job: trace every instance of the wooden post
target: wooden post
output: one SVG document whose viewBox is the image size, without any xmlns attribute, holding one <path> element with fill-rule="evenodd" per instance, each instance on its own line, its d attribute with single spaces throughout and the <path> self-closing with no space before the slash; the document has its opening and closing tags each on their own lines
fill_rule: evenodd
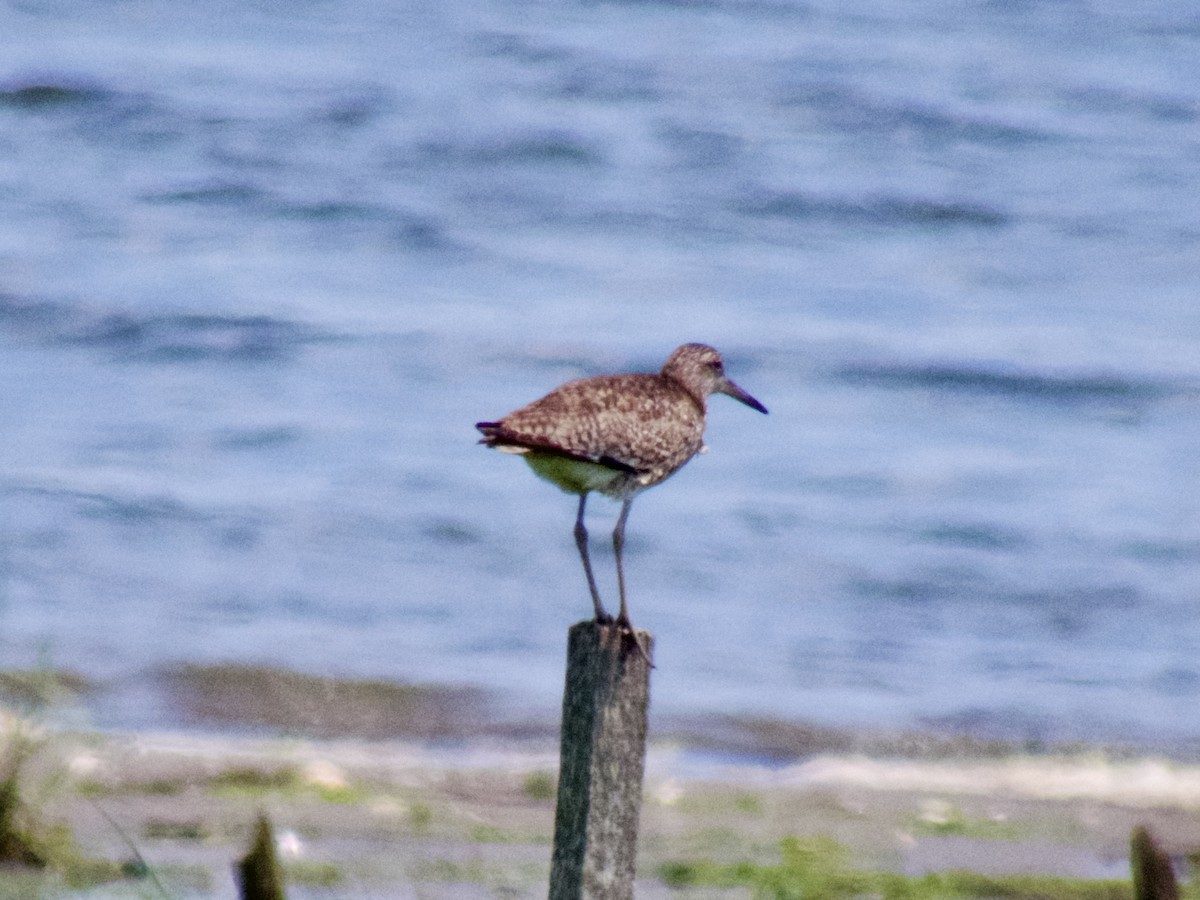
<svg viewBox="0 0 1200 900">
<path fill-rule="evenodd" d="M 260 814 L 249 852 L 236 866 L 241 900 L 285 900 L 283 880 L 276 854 L 272 828 L 265 814 Z"/>
<path fill-rule="evenodd" d="M 1177 900 L 1179 895 L 1177 883 L 1169 856 L 1158 844 L 1145 826 L 1138 826 L 1133 829 L 1131 836 L 1130 858 L 1135 900 Z"/>
<path fill-rule="evenodd" d="M 650 667 L 632 637 L 615 626 L 586 621 L 575 624 L 569 631 L 568 661 L 563 706 L 560 768 L 549 900 L 632 900 L 645 757 Z M 647 652 L 652 651 L 653 637 L 648 632 L 639 632 Z"/>
</svg>

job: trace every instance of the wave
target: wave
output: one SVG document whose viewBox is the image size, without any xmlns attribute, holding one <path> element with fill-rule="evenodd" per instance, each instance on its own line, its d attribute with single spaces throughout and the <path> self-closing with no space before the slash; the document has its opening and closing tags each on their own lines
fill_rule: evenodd
<svg viewBox="0 0 1200 900">
<path fill-rule="evenodd" d="M 835 374 L 844 381 L 885 387 L 967 392 L 1068 403 L 1116 402 L 1141 403 L 1157 401 L 1182 391 L 1181 387 L 1168 382 L 1111 373 L 1067 373 L 1043 372 L 955 363 L 935 364 L 911 363 L 856 363 L 841 367 Z"/>
<path fill-rule="evenodd" d="M 80 84 L 57 83 L 48 81 L 22 84 L 16 84 L 6 88 L 0 88 L 0 106 L 30 111 L 44 110 L 72 106 L 79 106 L 100 103 L 108 99 L 109 93 L 97 87 Z"/>
<path fill-rule="evenodd" d="M 450 234 L 450 229 L 439 216 L 390 207 L 380 203 L 320 198 L 287 198 L 248 182 L 220 179 L 143 195 L 141 199 L 151 204 L 246 208 L 261 216 L 315 225 L 354 226 L 380 229 L 388 234 L 398 243 L 412 250 L 461 254 L 467 252 L 467 247 Z"/>
<path fill-rule="evenodd" d="M 52 117 L 74 123 L 85 134 L 111 140 L 114 135 L 135 134 L 141 140 L 153 140 L 160 135 L 164 120 L 164 110 L 158 107 L 152 96 L 143 92 L 118 90 L 101 84 L 93 79 L 62 74 L 44 77 L 16 79 L 0 85 L 0 108 L 31 117 Z M 132 133 L 125 130 L 132 125 Z"/>
<path fill-rule="evenodd" d="M 152 525 L 160 527 L 168 523 L 198 523 L 211 518 L 177 498 L 162 494 L 122 494 L 90 487 L 77 487 L 61 484 L 31 482 L 3 486 L 4 494 L 10 498 L 23 497 L 51 504 L 65 504 L 74 507 L 81 516 L 91 519 L 101 519 L 126 524 Z"/>
<path fill-rule="evenodd" d="M 417 145 L 415 149 L 416 158 L 421 165 L 522 165 L 557 164 L 587 168 L 598 168 L 606 162 L 605 155 L 586 138 L 565 130 L 534 130 L 475 139 L 465 138 L 428 140 Z"/>
<path fill-rule="evenodd" d="M 318 342 L 332 340 L 336 337 L 303 324 L 261 315 L 235 315 L 180 313 L 145 315 L 124 311 L 99 312 L 64 303 L 24 298 L 9 294 L 0 294 L 0 328 L 25 339 L 51 345 L 72 346 L 105 350 L 126 361 L 179 362 L 212 360 L 273 361 L 293 358 L 303 347 Z"/>
<path fill-rule="evenodd" d="M 257 361 L 276 360 L 291 357 L 302 345 L 313 341 L 314 335 L 303 326 L 263 316 L 234 317 L 215 315 L 182 314 L 146 317 L 138 317 L 126 314 L 109 314 L 61 337 L 64 343 L 112 349 L 127 358 L 154 361 L 180 361 L 214 359 Z"/>
<path fill-rule="evenodd" d="M 928 103 L 896 101 L 886 98 L 871 96 L 859 90 L 834 82 L 798 83 L 787 88 L 777 102 L 781 109 L 811 111 L 828 130 L 855 135 L 916 135 L 928 141 L 942 143 L 972 143 L 1008 147 L 1054 139 L 1053 134 L 1040 129 L 1005 121 L 997 117 L 980 116 L 949 109 L 940 109 Z"/>
<path fill-rule="evenodd" d="M 1013 220 L 1010 214 L 989 205 L 965 201 L 953 201 L 889 195 L 852 198 L 829 197 L 794 191 L 763 192 L 739 204 L 738 212 L 752 216 L 799 220 L 825 219 L 848 223 L 865 223 L 881 225 L 954 226 L 994 228 L 1006 226 Z"/>
</svg>

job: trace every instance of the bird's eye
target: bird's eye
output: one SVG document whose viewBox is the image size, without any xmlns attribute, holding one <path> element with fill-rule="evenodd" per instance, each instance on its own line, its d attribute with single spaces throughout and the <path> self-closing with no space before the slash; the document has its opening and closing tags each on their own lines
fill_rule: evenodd
<svg viewBox="0 0 1200 900">
<path fill-rule="evenodd" d="M 723 372 L 723 365 L 722 361 L 718 360 L 712 360 L 707 364 L 710 369 L 717 373 Z"/>
</svg>

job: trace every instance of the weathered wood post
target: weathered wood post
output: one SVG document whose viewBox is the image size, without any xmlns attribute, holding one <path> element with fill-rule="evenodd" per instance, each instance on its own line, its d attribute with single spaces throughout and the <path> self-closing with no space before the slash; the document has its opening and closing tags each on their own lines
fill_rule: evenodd
<svg viewBox="0 0 1200 900">
<path fill-rule="evenodd" d="M 246 856 L 238 862 L 235 868 L 242 900 L 285 900 L 283 878 L 275 851 L 275 845 L 272 827 L 266 815 L 260 814 L 250 848 Z"/>
<path fill-rule="evenodd" d="M 1135 900 L 1177 900 L 1179 893 L 1177 883 L 1169 856 L 1159 845 L 1145 826 L 1137 826 L 1131 831 L 1130 860 Z"/>
<path fill-rule="evenodd" d="M 631 636 L 615 626 L 585 620 L 569 629 L 568 660 L 563 705 L 560 767 L 549 900 L 632 900 L 646 745 L 650 666 Z M 654 638 L 647 632 L 639 632 L 643 644 L 650 653 Z"/>
</svg>

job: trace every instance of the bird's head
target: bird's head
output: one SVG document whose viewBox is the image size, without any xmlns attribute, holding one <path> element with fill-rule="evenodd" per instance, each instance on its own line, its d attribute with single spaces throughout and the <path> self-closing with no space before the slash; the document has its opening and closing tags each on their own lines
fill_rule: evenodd
<svg viewBox="0 0 1200 900">
<path fill-rule="evenodd" d="M 663 367 L 661 375 L 676 381 L 682 385 L 703 404 L 705 398 L 714 393 L 725 394 L 764 414 L 768 411 L 760 402 L 729 379 L 725 373 L 723 360 L 719 352 L 709 345 L 690 343 L 678 347 L 669 357 Z"/>
</svg>

